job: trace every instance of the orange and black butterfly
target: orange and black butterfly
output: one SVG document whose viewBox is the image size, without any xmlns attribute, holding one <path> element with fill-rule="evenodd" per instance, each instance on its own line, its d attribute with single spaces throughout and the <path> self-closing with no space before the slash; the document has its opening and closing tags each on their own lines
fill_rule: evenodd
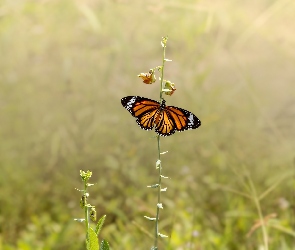
<svg viewBox="0 0 295 250">
<path fill-rule="evenodd" d="M 143 129 L 148 130 L 152 130 L 155 126 L 155 131 L 158 135 L 163 136 L 169 136 L 175 133 L 175 131 L 179 131 L 179 132 L 191 129 L 196 129 L 201 125 L 201 121 L 192 113 L 184 109 L 172 106 L 166 106 L 165 101 L 160 102 L 143 97 L 137 96 L 128 96 L 121 99 L 121 102 L 124 108 L 127 109 L 136 120 L 137 124 Z"/>
</svg>

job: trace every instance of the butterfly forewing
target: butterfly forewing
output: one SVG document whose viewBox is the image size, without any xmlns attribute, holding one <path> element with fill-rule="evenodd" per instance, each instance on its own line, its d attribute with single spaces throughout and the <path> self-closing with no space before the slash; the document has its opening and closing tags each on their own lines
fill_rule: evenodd
<svg viewBox="0 0 295 250">
<path fill-rule="evenodd" d="M 159 109 L 160 104 L 158 103 L 148 101 L 144 100 L 139 103 L 136 103 L 133 109 L 134 111 L 134 116 L 136 117 L 140 117 L 142 115 L 146 114 L 148 112 L 154 112 L 154 111 Z"/>
<path fill-rule="evenodd" d="M 127 109 L 134 117 L 138 117 L 143 114 L 152 110 L 158 109 L 160 107 L 160 103 L 156 101 L 154 101 L 150 99 L 138 96 L 128 96 L 121 99 L 121 103 L 125 109 Z"/>
<path fill-rule="evenodd" d="M 124 97 L 121 99 L 121 103 L 125 109 L 131 113 L 133 116 L 133 107 L 135 104 L 138 98 L 137 96 L 126 96 L 128 97 Z"/>
</svg>

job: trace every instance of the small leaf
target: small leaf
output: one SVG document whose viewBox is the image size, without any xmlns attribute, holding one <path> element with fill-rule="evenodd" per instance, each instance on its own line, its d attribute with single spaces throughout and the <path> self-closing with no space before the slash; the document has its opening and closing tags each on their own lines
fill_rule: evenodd
<svg viewBox="0 0 295 250">
<path fill-rule="evenodd" d="M 159 187 L 159 184 L 153 184 L 155 185 L 147 186 L 147 187 L 151 188 L 155 188 Z"/>
<path fill-rule="evenodd" d="M 157 218 L 153 218 L 146 216 L 143 217 L 151 221 L 155 221 L 156 219 Z"/>
<path fill-rule="evenodd" d="M 95 232 L 98 236 L 100 232 L 105 220 L 106 216 L 107 215 L 105 215 L 101 217 L 98 222 L 96 227 Z"/>
<path fill-rule="evenodd" d="M 169 152 L 167 151 L 166 151 L 159 154 L 163 155 Z"/>
<path fill-rule="evenodd" d="M 84 218 L 78 219 L 75 218 L 74 221 L 83 222 L 86 220 Z"/>
<path fill-rule="evenodd" d="M 94 230 L 90 227 L 88 233 L 88 238 L 89 236 L 88 240 L 87 249 L 91 250 L 95 250 L 99 249 L 99 245 L 97 235 Z"/>
<path fill-rule="evenodd" d="M 158 232 L 158 236 L 163 237 L 161 238 L 165 238 L 169 236 L 159 233 Z"/>
<path fill-rule="evenodd" d="M 168 62 L 172 61 L 173 60 L 167 59 L 165 58 L 164 60 Z"/>
<path fill-rule="evenodd" d="M 102 241 L 100 246 L 100 250 L 109 250 L 110 248 L 109 247 L 109 243 L 107 241 L 103 240 Z"/>
<path fill-rule="evenodd" d="M 158 169 L 161 164 L 161 160 L 157 160 L 156 163 L 156 169 Z"/>
<path fill-rule="evenodd" d="M 86 185 L 88 186 L 92 186 L 96 184 L 87 183 Z"/>
<path fill-rule="evenodd" d="M 159 208 L 163 209 L 163 207 L 162 203 L 158 203 L 157 206 Z"/>
<path fill-rule="evenodd" d="M 161 192 L 166 192 L 167 191 L 167 187 L 162 189 L 161 188 Z"/>
</svg>

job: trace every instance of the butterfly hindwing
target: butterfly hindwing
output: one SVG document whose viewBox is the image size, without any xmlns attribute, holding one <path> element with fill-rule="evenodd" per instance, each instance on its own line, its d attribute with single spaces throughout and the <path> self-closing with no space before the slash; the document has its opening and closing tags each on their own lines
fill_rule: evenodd
<svg viewBox="0 0 295 250">
<path fill-rule="evenodd" d="M 142 115 L 136 119 L 137 124 L 143 129 L 148 130 L 152 130 L 154 126 L 155 122 L 155 119 L 159 113 L 159 109 L 157 108 L 149 112 L 147 112 Z"/>
<path fill-rule="evenodd" d="M 162 113 L 158 122 L 156 125 L 155 130 L 156 133 L 162 136 L 169 136 L 175 133 L 175 125 L 173 121 L 171 116 L 166 112 L 166 108 L 165 108 Z"/>
</svg>

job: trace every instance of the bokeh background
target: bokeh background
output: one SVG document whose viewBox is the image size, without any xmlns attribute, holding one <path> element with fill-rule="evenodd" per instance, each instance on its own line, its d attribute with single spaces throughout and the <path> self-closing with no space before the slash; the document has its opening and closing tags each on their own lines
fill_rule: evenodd
<svg viewBox="0 0 295 250">
<path fill-rule="evenodd" d="M 162 50 L 160 45 L 161 37 L 168 35 L 167 58 L 174 60 L 166 64 L 165 78 L 175 83 L 177 90 L 172 97 L 166 98 L 168 104 L 188 109 L 201 118 L 202 126 L 198 129 L 161 139 L 162 151 L 170 151 L 163 156 L 163 174 L 170 177 L 163 185 L 169 188 L 162 196 L 164 209 L 161 213 L 160 231 L 170 237 L 160 241 L 160 249 L 264 249 L 261 227 L 248 234 L 259 217 L 258 211 L 253 198 L 260 197 L 260 206 L 263 217 L 272 218 L 268 220 L 269 249 L 295 249 L 294 189 L 295 93 L 295 3 L 291 0 L 240 1 L 236 0 L 209 1 L 177 0 L 173 1 L 91 0 L 18 0 L 10 1 L 0 0 L 0 199 L 0 249 L 84 249 L 84 226 L 72 220 L 84 216 L 79 206 L 80 193 L 74 189 L 83 187 L 78 173 L 80 169 L 93 171 L 92 182 L 97 184 L 90 189 L 90 203 L 96 206 L 98 216 L 108 215 L 100 236 L 109 241 L 112 249 L 150 249 L 153 243 L 154 224 L 144 219 L 144 215 L 154 217 L 156 208 L 156 191 L 145 187 L 157 182 L 155 163 L 157 159 L 157 143 L 153 133 L 141 130 L 127 111 L 121 106 L 120 99 L 127 95 L 139 95 L 154 99 L 158 98 L 159 84 L 144 85 L 137 75 L 161 64 Z"/>
</svg>

